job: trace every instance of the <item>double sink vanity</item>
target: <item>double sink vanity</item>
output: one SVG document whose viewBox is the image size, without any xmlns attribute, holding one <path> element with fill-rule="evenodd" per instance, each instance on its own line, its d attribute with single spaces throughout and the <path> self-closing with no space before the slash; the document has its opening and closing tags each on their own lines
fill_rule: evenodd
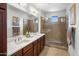
<svg viewBox="0 0 79 59">
<path fill-rule="evenodd" d="M 9 37 L 6 39 L 11 41 L 8 41 L 7 46 L 7 55 L 10 56 L 35 56 L 39 55 L 42 50 L 43 50 L 45 43 L 45 35 L 40 33 L 36 33 L 39 32 L 40 28 L 39 27 L 40 23 L 39 25 L 39 17 L 38 16 L 40 15 L 36 15 L 31 12 L 32 13 L 28 13 L 26 9 L 27 8 L 25 8 L 19 4 L 9 4 L 7 5 L 8 13 L 7 11 L 8 15 L 8 19 L 12 19 L 10 20 L 8 20 L 7 30 L 8 32 L 6 33 L 8 33 L 7 37 Z M 28 9 L 30 10 L 31 6 L 30 5 Z M 29 34 L 28 34 L 30 31 L 30 36 L 28 37 Z M 17 16 L 16 14 L 17 11 Z M 36 12 L 35 10 L 34 12 Z"/>
<path fill-rule="evenodd" d="M 34 9 L 35 9 L 32 13 L 30 10 L 31 10 L 32 6 L 28 4 L 29 5 L 28 10 L 26 8 L 20 5 L 22 4 L 18 3 L 13 3 L 9 4 L 11 3 L 5 4 L 7 3 L 1 3 L 0 6 L 0 17 L 1 21 L 0 22 L 2 25 L 0 25 L 1 29 L 0 30 L 0 56 L 7 56 L 5 55 L 10 56 L 36 56 L 40 55 L 40 54 L 43 49 L 45 45 L 45 34 L 42 34 L 40 30 L 41 30 L 40 26 L 38 25 L 40 25 L 39 18 L 40 15 L 33 14 L 33 12 L 37 12 L 35 7 Z M 28 33 L 30 33 L 30 35 L 28 38 Z M 29 10 L 31 13 L 28 12 L 28 11 Z"/>
<path fill-rule="evenodd" d="M 31 35 L 31 36 L 27 38 L 26 36 L 20 35 L 15 37 L 7 38 L 9 39 L 13 39 L 13 41 L 9 42 L 8 41 L 7 50 L 7 55 L 11 56 L 9 55 L 14 56 L 38 56 L 41 52 L 43 49 L 45 45 L 45 36 L 46 35 L 42 34 L 36 33 L 38 34 Z M 16 41 L 16 39 L 17 39 L 17 40 Z"/>
</svg>

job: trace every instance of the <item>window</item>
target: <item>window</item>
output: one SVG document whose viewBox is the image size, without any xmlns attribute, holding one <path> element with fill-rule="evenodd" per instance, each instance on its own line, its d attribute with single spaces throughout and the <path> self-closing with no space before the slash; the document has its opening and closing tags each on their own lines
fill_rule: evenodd
<svg viewBox="0 0 79 59">
<path fill-rule="evenodd" d="M 58 16 L 52 16 L 51 19 L 52 22 L 58 22 Z"/>
</svg>

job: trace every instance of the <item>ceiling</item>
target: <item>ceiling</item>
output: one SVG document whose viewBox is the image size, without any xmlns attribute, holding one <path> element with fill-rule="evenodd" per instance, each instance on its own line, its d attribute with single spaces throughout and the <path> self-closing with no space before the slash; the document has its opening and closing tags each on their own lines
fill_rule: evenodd
<svg viewBox="0 0 79 59">
<path fill-rule="evenodd" d="M 64 10 L 66 9 L 67 3 L 35 3 L 31 4 L 33 5 L 37 8 L 45 12 L 54 12 Z"/>
</svg>

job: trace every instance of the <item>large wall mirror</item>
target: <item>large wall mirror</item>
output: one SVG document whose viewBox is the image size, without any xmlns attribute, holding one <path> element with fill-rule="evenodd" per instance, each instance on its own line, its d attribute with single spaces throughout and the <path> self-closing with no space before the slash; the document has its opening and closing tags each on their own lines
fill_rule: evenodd
<svg viewBox="0 0 79 59">
<path fill-rule="evenodd" d="M 31 33 L 35 33 L 38 32 L 38 18 L 32 15 L 31 16 L 30 14 L 29 19 L 23 19 L 23 32 L 24 36 L 27 31 Z"/>
</svg>

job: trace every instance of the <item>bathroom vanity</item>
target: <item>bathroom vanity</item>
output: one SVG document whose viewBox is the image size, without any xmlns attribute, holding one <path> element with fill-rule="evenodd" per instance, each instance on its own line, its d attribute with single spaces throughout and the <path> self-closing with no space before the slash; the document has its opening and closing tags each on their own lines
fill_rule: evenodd
<svg viewBox="0 0 79 59">
<path fill-rule="evenodd" d="M 33 14 L 32 12 L 30 13 L 27 12 L 28 10 L 19 4 L 17 3 L 18 4 L 11 3 L 13 4 L 7 4 L 7 18 L 8 16 L 7 20 L 8 18 L 7 22 L 8 26 L 7 24 L 7 55 L 12 56 L 38 56 L 41 52 L 43 49 L 45 45 L 45 34 L 41 34 L 39 30 L 40 29 L 39 24 L 40 26 L 39 21 L 39 16 L 38 18 L 39 14 L 37 15 Z M 31 10 L 31 6 L 30 5 L 28 9 Z M 36 12 L 36 8 L 35 11 L 33 12 Z M 30 37 L 29 34 L 28 33 L 30 33 Z"/>
<path fill-rule="evenodd" d="M 45 35 L 43 34 L 37 34 L 32 37 L 26 38 L 25 36 L 21 36 L 23 40 L 24 41 L 18 42 L 13 41 L 8 43 L 7 55 L 16 56 L 38 56 L 41 52 L 43 49 L 45 45 Z M 11 39 L 15 39 L 13 38 L 8 38 Z M 18 36 L 17 35 L 17 37 L 18 37 Z M 15 38 L 16 38 L 16 37 L 15 36 Z"/>
</svg>

